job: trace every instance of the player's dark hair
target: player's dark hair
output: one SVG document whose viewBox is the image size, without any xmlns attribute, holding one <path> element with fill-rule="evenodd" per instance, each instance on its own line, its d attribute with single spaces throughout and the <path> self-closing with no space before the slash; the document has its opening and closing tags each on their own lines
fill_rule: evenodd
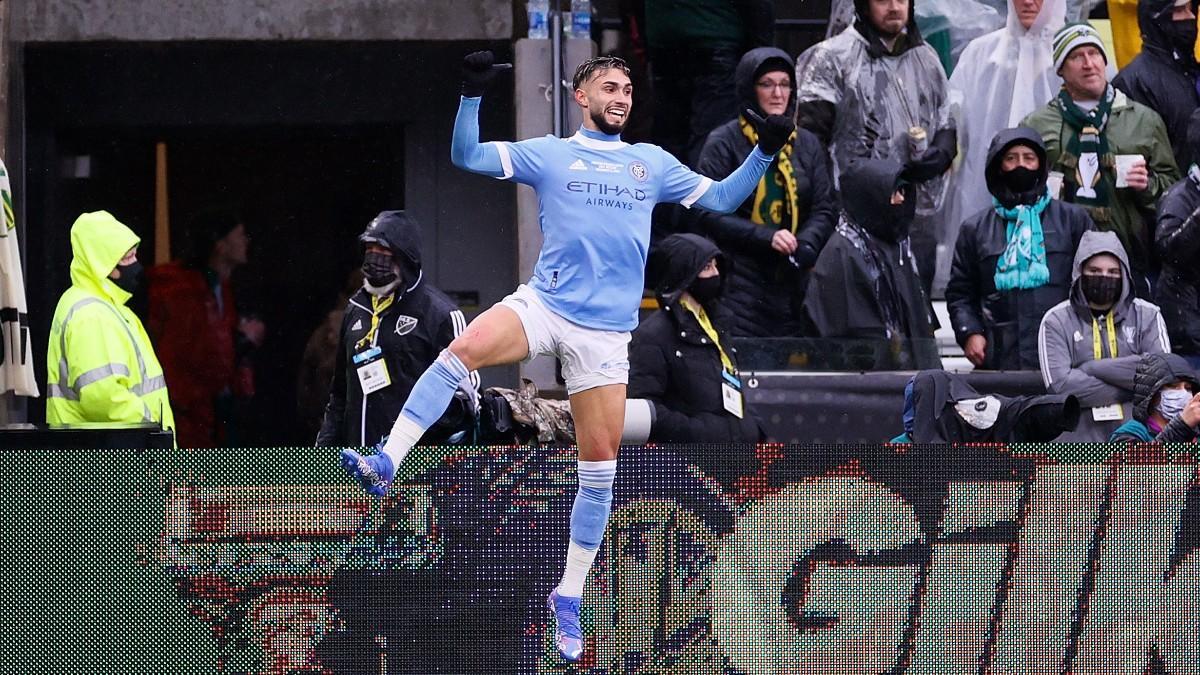
<svg viewBox="0 0 1200 675">
<path fill-rule="evenodd" d="M 572 82 L 573 89 L 578 89 L 591 78 L 594 74 L 614 68 L 620 69 L 626 76 L 630 76 L 630 70 L 625 60 L 615 56 L 599 56 L 587 60 L 581 63 L 576 70 Z"/>
</svg>

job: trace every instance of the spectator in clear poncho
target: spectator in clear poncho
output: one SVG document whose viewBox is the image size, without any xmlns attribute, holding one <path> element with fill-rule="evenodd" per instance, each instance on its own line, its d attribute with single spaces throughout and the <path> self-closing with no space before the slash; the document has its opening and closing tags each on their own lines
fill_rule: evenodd
<svg viewBox="0 0 1200 675">
<path fill-rule="evenodd" d="M 915 218 L 911 234 L 913 251 L 926 293 L 932 288 L 938 234 L 936 229 L 945 187 L 944 173 L 950 168 L 957 151 L 956 135 L 949 105 L 947 78 L 937 55 L 923 40 L 916 24 L 911 0 L 855 0 L 856 20 L 851 28 L 824 42 L 811 54 L 800 82 L 797 98 L 797 124 L 811 131 L 830 147 L 836 182 L 844 193 L 840 180 L 851 163 L 865 159 L 887 159 L 902 163 L 905 179 L 916 186 Z"/>
<path fill-rule="evenodd" d="M 956 117 L 960 155 L 959 164 L 950 175 L 944 215 L 948 242 L 952 242 L 963 220 L 983 209 L 991 207 L 992 199 L 984 174 L 987 166 L 989 145 L 998 131 L 1017 126 L 1021 120 L 1053 97 L 1061 87 L 1062 81 L 1055 71 L 1051 48 L 1054 34 L 1064 23 L 1066 0 L 1006 0 L 1008 4 L 1007 22 L 1004 27 L 971 41 L 964 50 L 949 80 L 952 98 L 956 101 Z"/>
</svg>

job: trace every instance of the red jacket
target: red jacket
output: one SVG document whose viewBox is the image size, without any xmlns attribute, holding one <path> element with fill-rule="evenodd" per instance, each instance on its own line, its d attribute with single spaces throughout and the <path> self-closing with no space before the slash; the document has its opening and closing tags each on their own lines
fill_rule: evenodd
<svg viewBox="0 0 1200 675">
<path fill-rule="evenodd" d="M 238 320 L 231 283 L 227 280 L 221 286 L 222 305 L 219 310 L 217 299 L 206 278 L 204 271 L 186 267 L 177 261 L 152 268 L 149 272 L 149 318 L 147 325 L 163 368 L 176 414 L 178 445 L 184 448 L 218 446 L 225 440 L 223 430 L 218 428 L 213 401 L 223 392 L 249 394 L 236 378 L 235 338 Z"/>
</svg>

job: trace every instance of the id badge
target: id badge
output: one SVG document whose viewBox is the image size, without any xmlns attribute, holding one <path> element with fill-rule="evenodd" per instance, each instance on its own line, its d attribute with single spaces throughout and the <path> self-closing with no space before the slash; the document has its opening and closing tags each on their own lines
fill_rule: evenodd
<svg viewBox="0 0 1200 675">
<path fill-rule="evenodd" d="M 1122 406 L 1119 403 L 1106 406 L 1100 406 L 1091 408 L 1094 421 L 1100 422 L 1107 421 L 1119 421 L 1124 419 Z"/>
<path fill-rule="evenodd" d="M 384 388 L 391 384 L 390 376 L 386 366 L 386 360 L 382 358 L 382 349 L 376 346 L 353 356 L 353 360 L 364 396 Z"/>
<path fill-rule="evenodd" d="M 744 406 L 740 380 L 736 377 L 723 370 L 722 369 L 723 380 L 721 385 L 723 405 L 725 410 L 739 419 L 743 419 L 744 415 Z"/>
</svg>

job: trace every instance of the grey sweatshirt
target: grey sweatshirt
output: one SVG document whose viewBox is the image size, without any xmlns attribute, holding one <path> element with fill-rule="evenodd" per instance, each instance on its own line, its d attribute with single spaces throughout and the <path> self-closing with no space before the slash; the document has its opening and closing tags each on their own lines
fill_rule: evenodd
<svg viewBox="0 0 1200 675">
<path fill-rule="evenodd" d="M 1132 295 L 1131 274 L 1127 255 L 1115 233 L 1090 231 L 1083 234 L 1075 256 L 1069 299 L 1049 309 L 1041 321 L 1038 338 L 1038 354 L 1043 381 L 1048 392 L 1055 394 L 1072 394 L 1079 398 L 1083 411 L 1077 431 L 1060 435 L 1057 442 L 1102 442 L 1107 440 L 1111 432 L 1130 418 L 1135 374 L 1139 354 L 1171 352 L 1165 324 L 1157 306 Z M 1121 296 L 1111 310 L 1116 336 L 1117 354 L 1111 354 L 1106 318 L 1094 316 L 1083 294 L 1080 281 L 1082 264 L 1090 258 L 1101 253 L 1111 254 L 1120 261 L 1124 279 Z M 1095 409 L 1121 403 L 1122 419 L 1097 422 Z M 1097 337 L 1102 357 L 1097 359 L 1095 353 Z"/>
</svg>

